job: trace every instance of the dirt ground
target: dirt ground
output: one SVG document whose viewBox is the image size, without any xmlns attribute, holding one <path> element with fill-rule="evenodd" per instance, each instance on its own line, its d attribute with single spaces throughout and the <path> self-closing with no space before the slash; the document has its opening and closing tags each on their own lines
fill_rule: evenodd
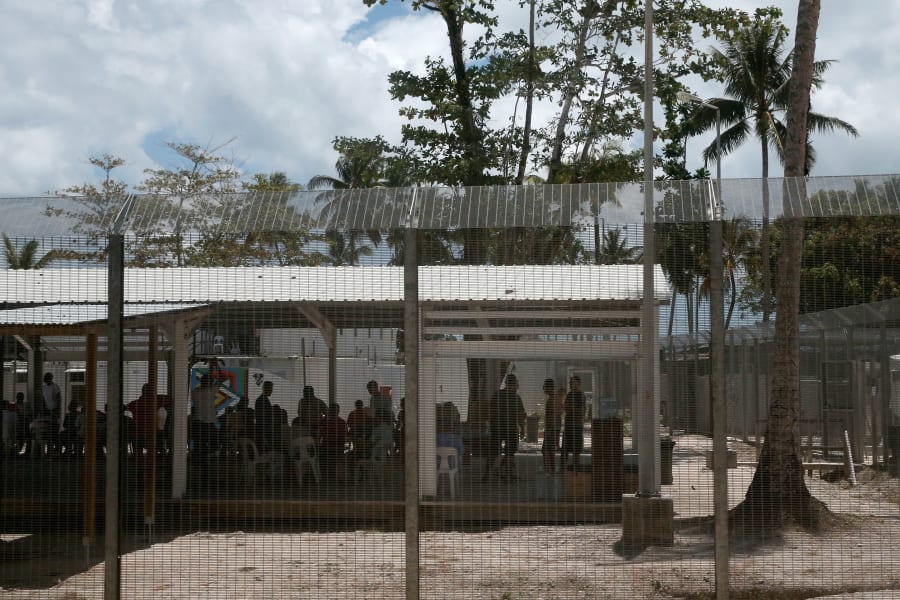
<svg viewBox="0 0 900 600">
<path fill-rule="evenodd" d="M 712 473 L 704 468 L 703 451 L 712 446 L 708 439 L 697 436 L 676 437 L 674 485 L 663 487 L 664 494 L 673 498 L 676 513 L 675 542 L 673 547 L 650 547 L 635 555 L 624 555 L 620 547 L 621 525 L 511 527 L 465 532 L 425 532 L 419 539 L 421 597 L 440 599 L 710 598 L 715 588 L 713 542 L 703 518 L 712 514 Z M 218 533 L 200 532 L 141 547 L 125 555 L 122 562 L 123 598 L 183 599 L 254 598 L 403 598 L 405 579 L 404 534 L 369 531 L 326 533 L 255 533 L 235 531 Z M 808 598 L 832 595 L 849 598 L 900 598 L 900 482 L 895 478 L 863 469 L 854 488 L 845 481 L 828 482 L 816 476 L 807 479 L 810 491 L 843 518 L 840 527 L 819 536 L 791 530 L 778 541 L 758 545 L 734 539 L 730 545 L 731 598 Z M 61 573 L 59 582 L 39 589 L 0 589 L 0 598 L 73 600 L 102 597 L 104 569 L 100 562 L 84 572 Z M 753 467 L 742 466 L 730 471 L 730 505 L 738 504 L 753 474 Z M 741 461 L 753 461 L 754 449 L 732 441 Z"/>
</svg>

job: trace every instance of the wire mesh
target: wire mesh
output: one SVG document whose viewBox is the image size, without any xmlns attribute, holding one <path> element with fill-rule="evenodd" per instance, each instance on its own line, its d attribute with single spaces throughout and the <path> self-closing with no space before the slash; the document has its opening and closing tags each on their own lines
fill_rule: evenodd
<svg viewBox="0 0 900 600">
<path fill-rule="evenodd" d="M 117 288 L 108 266 L 109 231 L 122 208 L 121 199 L 94 210 L 72 198 L 6 199 L 7 268 L 0 272 L 3 426 L 0 595 L 12 598 L 103 597 L 107 569 L 119 568 L 121 597 L 402 597 L 409 594 L 410 540 L 415 544 L 416 593 L 423 598 L 555 598 L 712 597 L 714 590 L 711 339 L 720 332 L 725 338 L 729 505 L 742 503 L 754 477 L 771 417 L 784 205 L 807 218 L 798 337 L 800 381 L 793 435 L 803 486 L 828 507 L 837 525 L 817 531 L 791 526 L 767 541 L 734 532 L 729 550 L 730 585 L 739 597 L 803 596 L 895 589 L 898 569 L 900 411 L 896 379 L 900 364 L 900 262 L 894 176 L 723 182 L 726 329 L 709 329 L 709 181 L 656 183 L 654 288 L 645 294 L 640 184 L 389 190 L 217 196 L 187 199 L 138 196 L 125 215 L 121 367 L 111 363 L 108 304 Z M 657 498 L 636 498 L 639 444 L 633 435 L 641 391 L 659 384 Z M 408 283 L 403 228 L 416 226 L 416 331 L 407 331 Z M 112 465 L 117 468 L 119 519 L 114 537 L 104 524 Z M 654 304 L 658 346 L 640 339 L 645 301 Z M 407 369 L 418 370 L 414 419 L 407 420 Z M 642 373 L 639 358 L 646 351 L 659 352 L 659 373 Z M 407 492 L 411 457 L 418 463 L 413 505 Z M 110 401 L 121 403 L 118 428 L 107 422 Z M 120 454 L 111 457 L 108 434 L 120 431 Z M 647 533 L 645 545 L 625 538 L 628 527 Z M 107 385 L 111 370 L 121 376 L 121 390 Z M 656 508 L 635 514 L 635 500 Z"/>
</svg>

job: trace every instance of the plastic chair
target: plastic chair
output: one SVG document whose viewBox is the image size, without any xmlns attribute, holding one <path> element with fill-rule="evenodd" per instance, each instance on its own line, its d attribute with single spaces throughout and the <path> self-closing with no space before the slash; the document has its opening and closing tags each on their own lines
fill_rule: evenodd
<svg viewBox="0 0 900 600">
<path fill-rule="evenodd" d="M 250 438 L 243 437 L 238 439 L 237 443 L 245 473 L 245 485 L 250 486 L 255 484 L 257 468 L 261 466 L 269 466 L 274 478 L 281 473 L 282 465 L 282 458 L 280 453 L 275 452 L 271 452 L 261 455 L 258 450 L 254 442 Z"/>
<path fill-rule="evenodd" d="M 458 450 L 453 447 L 436 447 L 437 465 L 437 481 L 439 484 L 441 475 L 447 475 L 450 491 L 451 499 L 455 499 L 455 482 L 459 472 L 459 461 Z"/>
<path fill-rule="evenodd" d="M 357 476 L 361 478 L 367 478 L 371 474 L 376 474 L 376 470 L 383 480 L 383 478 L 392 456 L 393 449 L 393 439 L 379 439 L 369 448 L 369 457 L 357 461 Z"/>
<path fill-rule="evenodd" d="M 304 472 L 304 466 L 308 467 L 316 482 L 320 482 L 321 477 L 315 452 L 315 443 L 313 438 L 309 436 L 301 436 L 291 439 L 291 458 L 295 467 L 298 483 L 302 489 Z"/>
</svg>

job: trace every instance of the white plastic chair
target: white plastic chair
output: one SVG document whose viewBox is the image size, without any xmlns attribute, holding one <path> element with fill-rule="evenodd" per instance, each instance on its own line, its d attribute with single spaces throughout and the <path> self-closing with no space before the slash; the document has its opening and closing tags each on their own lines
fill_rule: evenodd
<svg viewBox="0 0 900 600">
<path fill-rule="evenodd" d="M 275 452 L 271 452 L 261 455 L 258 450 L 254 442 L 250 438 L 242 437 L 237 440 L 238 448 L 245 473 L 245 485 L 250 486 L 255 485 L 256 475 L 257 469 L 261 466 L 268 466 L 272 473 L 273 477 L 278 477 L 282 469 L 282 457 L 281 453 Z"/>
<path fill-rule="evenodd" d="M 357 461 L 357 476 L 361 478 L 366 478 L 370 475 L 378 475 L 383 479 L 387 468 L 390 462 L 393 449 L 393 439 L 379 439 L 369 448 L 369 457 Z"/>
<path fill-rule="evenodd" d="M 298 483 L 302 488 L 304 472 L 304 466 L 308 467 L 316 482 L 320 482 L 320 473 L 317 460 L 315 453 L 315 444 L 314 439 L 310 436 L 302 436 L 291 439 L 291 458 L 295 467 Z"/>
<path fill-rule="evenodd" d="M 441 475 L 446 475 L 448 479 L 451 499 L 455 499 L 455 484 L 459 471 L 459 461 L 458 450 L 453 447 L 445 447 L 441 446 L 436 448 L 437 464 L 437 481 L 439 485 Z"/>
</svg>

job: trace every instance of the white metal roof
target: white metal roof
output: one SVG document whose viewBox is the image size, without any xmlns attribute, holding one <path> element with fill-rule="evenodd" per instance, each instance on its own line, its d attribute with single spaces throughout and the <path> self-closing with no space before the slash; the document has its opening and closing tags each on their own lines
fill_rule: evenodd
<svg viewBox="0 0 900 600">
<path fill-rule="evenodd" d="M 10 310 L 0 311 L 0 325 L 14 324 L 19 325 L 43 325 L 47 324 L 62 325 L 69 325 L 105 321 L 107 317 L 107 304 L 69 304 L 63 305 L 55 304 L 53 305 L 35 306 Z M 179 303 L 175 304 L 129 304 L 124 307 L 124 314 L 126 318 L 171 312 L 177 312 L 202 307 L 202 304 L 190 304 Z"/>
<path fill-rule="evenodd" d="M 402 267 L 270 267 L 125 269 L 125 302 L 130 304 L 149 303 L 284 302 L 397 302 L 403 300 L 403 271 Z M 643 265 L 547 265 L 543 266 L 432 266 L 418 268 L 421 301 L 505 301 L 509 302 L 571 300 L 595 301 L 600 300 L 639 301 L 642 297 Z M 19 304 L 101 304 L 107 301 L 107 270 L 102 268 L 56 269 L 0 271 L 0 303 Z M 662 269 L 657 265 L 655 269 L 655 299 L 665 303 L 670 295 Z"/>
</svg>

